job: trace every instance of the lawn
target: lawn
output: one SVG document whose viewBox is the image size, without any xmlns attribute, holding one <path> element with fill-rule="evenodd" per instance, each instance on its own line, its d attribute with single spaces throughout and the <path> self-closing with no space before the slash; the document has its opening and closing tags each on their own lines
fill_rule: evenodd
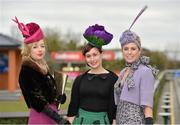
<svg viewBox="0 0 180 125">
<path fill-rule="evenodd" d="M 28 109 L 23 98 L 24 97 L 20 98 L 20 100 L 14 101 L 6 101 L 0 100 L 0 112 L 28 112 Z M 22 117 L 20 118 L 0 118 L 0 124 L 27 124 L 27 117 Z M 60 113 L 61 115 L 61 110 L 62 110 L 66 111 L 68 107 L 70 99 L 70 94 L 72 85 L 72 81 L 70 82 L 68 82 L 66 86 L 65 92 L 67 97 L 66 103 L 61 105 L 61 108 Z"/>
<path fill-rule="evenodd" d="M 20 100 L 16 101 L 1 101 L 0 99 L 0 112 L 24 112 L 28 111 L 28 109 L 23 98 L 23 96 Z M 67 110 L 69 103 L 70 97 L 70 93 L 72 84 L 68 83 L 66 87 L 65 93 L 66 93 L 67 98 L 66 103 L 61 105 L 61 109 L 63 110 Z"/>
<path fill-rule="evenodd" d="M 18 101 L 0 101 L 0 112 L 28 112 L 28 109 L 24 101 L 25 100 L 20 100 Z M 21 117 L 19 118 L 0 118 L 0 124 L 27 124 L 27 117 Z M 69 104 L 69 97 L 68 97 L 65 104 L 64 103 L 61 107 L 62 110 L 67 110 L 67 108 Z M 61 115 L 61 112 L 60 113 Z"/>
<path fill-rule="evenodd" d="M 0 101 L 0 112 L 24 112 L 28 111 L 28 109 L 24 101 L 25 100 L 22 100 L 18 101 Z M 69 97 L 68 97 L 65 104 L 64 103 L 61 107 L 62 110 L 67 110 L 67 108 L 69 104 Z"/>
<path fill-rule="evenodd" d="M 0 112 L 23 112 L 28 111 L 27 107 L 24 101 L 25 100 L 22 100 L 18 101 L 0 101 Z"/>
</svg>

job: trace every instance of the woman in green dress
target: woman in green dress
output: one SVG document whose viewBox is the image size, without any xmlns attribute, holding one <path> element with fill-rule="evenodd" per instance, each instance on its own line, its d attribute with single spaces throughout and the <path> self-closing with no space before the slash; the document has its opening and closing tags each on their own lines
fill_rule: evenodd
<svg viewBox="0 0 180 125">
<path fill-rule="evenodd" d="M 116 74 L 109 70 L 105 69 L 102 65 L 102 47 L 103 45 L 107 45 L 112 40 L 113 36 L 113 35 L 105 31 L 104 27 L 96 24 L 96 25 L 91 26 L 85 31 L 84 36 L 87 39 L 88 43 L 84 47 L 82 51 L 83 55 L 84 55 L 86 64 L 90 67 L 90 69 L 76 78 L 73 84 L 70 103 L 68 109 L 68 114 L 67 114 L 69 122 L 73 124 L 111 124 L 115 123 L 115 119 L 116 107 L 114 101 L 113 86 L 117 79 L 118 78 Z"/>
</svg>

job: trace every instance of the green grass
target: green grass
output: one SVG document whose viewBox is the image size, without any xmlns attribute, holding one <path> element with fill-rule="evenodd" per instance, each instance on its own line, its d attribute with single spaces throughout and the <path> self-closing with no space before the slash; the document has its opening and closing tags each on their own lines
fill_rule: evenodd
<svg viewBox="0 0 180 125">
<path fill-rule="evenodd" d="M 0 112 L 28 112 L 28 109 L 24 101 L 25 100 L 20 100 L 22 101 L 0 101 Z M 27 124 L 28 118 L 26 117 L 23 117 L 19 118 L 0 118 L 0 124 Z M 59 111 L 63 110 L 67 110 L 67 108 L 69 104 L 69 97 L 68 97 L 65 104 L 61 105 L 61 110 Z"/>
<path fill-rule="evenodd" d="M 0 101 L 0 112 L 24 112 L 28 111 L 28 109 L 24 100 L 22 98 L 21 100 L 15 101 Z M 70 98 L 70 93 L 72 85 L 72 81 L 68 81 L 67 83 L 65 92 L 67 96 L 67 99 L 64 105 L 63 103 L 61 106 L 62 111 L 63 110 L 67 110 L 69 104 Z"/>
<path fill-rule="evenodd" d="M 28 109 L 24 100 L 25 99 L 20 99 L 22 100 L 14 101 L 0 101 L 0 112 L 28 112 Z M 0 124 L 27 124 L 28 117 L 27 119 L 27 117 L 23 117 L 21 118 L 0 118 Z M 67 110 L 69 104 L 70 98 L 70 93 L 72 85 L 72 81 L 70 82 L 68 82 L 66 88 L 65 92 L 67 96 L 67 99 L 65 104 L 62 104 L 60 109 L 63 110 Z"/>
<path fill-rule="evenodd" d="M 27 124 L 28 122 L 28 118 L 2 118 L 4 119 L 0 119 L 0 124 Z"/>
<path fill-rule="evenodd" d="M 28 109 L 24 101 L 25 100 L 21 100 L 17 101 L 0 101 L 0 112 L 24 112 L 28 111 Z M 0 124 L 27 124 L 27 118 L 25 117 L 23 118 L 0 118 Z"/>
<path fill-rule="evenodd" d="M 24 112 L 28 111 L 28 109 L 24 101 L 0 101 L 0 112 Z M 68 99 L 67 98 L 66 103 L 61 105 L 61 109 L 64 110 L 66 110 L 68 108 L 69 102 L 69 96 Z"/>
<path fill-rule="evenodd" d="M 0 101 L 0 112 L 24 112 L 28 111 L 28 109 L 24 101 L 25 100 L 22 100 L 18 101 Z M 61 105 L 61 109 L 64 110 L 66 110 L 68 108 L 69 102 L 69 97 L 67 97 L 66 103 Z"/>
<path fill-rule="evenodd" d="M 0 112 L 23 112 L 28 111 L 27 107 L 24 101 L 22 100 L 18 101 L 0 101 Z"/>
</svg>

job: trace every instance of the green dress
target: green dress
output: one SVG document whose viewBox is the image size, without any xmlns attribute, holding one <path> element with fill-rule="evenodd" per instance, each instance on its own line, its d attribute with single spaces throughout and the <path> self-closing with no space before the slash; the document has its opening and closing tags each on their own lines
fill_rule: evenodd
<svg viewBox="0 0 180 125">
<path fill-rule="evenodd" d="M 80 108 L 79 111 L 78 117 L 77 115 L 75 119 L 73 122 L 73 124 L 83 125 L 85 124 L 94 125 L 98 125 L 102 124 L 104 125 L 109 124 L 108 116 L 106 112 L 92 112 L 86 111 Z"/>
</svg>

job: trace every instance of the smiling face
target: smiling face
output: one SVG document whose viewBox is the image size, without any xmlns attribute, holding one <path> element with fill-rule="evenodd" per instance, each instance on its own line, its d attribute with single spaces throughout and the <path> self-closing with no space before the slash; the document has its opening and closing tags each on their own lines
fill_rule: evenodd
<svg viewBox="0 0 180 125">
<path fill-rule="evenodd" d="M 128 63 L 132 63 L 136 61 L 138 59 L 139 59 L 141 52 L 141 51 L 135 43 L 131 42 L 132 43 L 128 43 L 123 46 L 122 49 L 123 56 L 126 62 Z"/>
<path fill-rule="evenodd" d="M 40 41 L 32 43 L 30 54 L 31 57 L 35 60 L 40 60 L 44 58 L 45 54 L 45 44 L 43 40 L 40 40 Z"/>
<path fill-rule="evenodd" d="M 100 53 L 100 51 L 95 47 L 93 47 L 93 48 L 89 50 L 89 51 L 85 53 L 85 60 L 86 62 L 91 68 L 96 69 L 102 66 L 102 53 Z"/>
</svg>

